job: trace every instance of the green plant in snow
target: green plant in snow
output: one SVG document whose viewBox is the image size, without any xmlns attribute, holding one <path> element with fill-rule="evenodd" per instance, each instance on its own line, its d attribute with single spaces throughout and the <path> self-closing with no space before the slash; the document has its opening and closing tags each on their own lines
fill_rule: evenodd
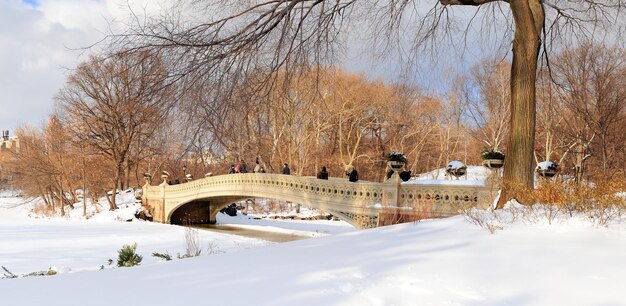
<svg viewBox="0 0 626 306">
<path fill-rule="evenodd" d="M 124 245 L 118 252 L 118 256 L 117 267 L 129 267 L 136 266 L 140 264 L 142 260 L 142 256 L 136 254 L 137 243 L 130 245 Z"/>
<path fill-rule="evenodd" d="M 172 260 L 172 259 L 171 255 L 167 254 L 168 253 L 163 254 L 163 253 L 154 252 L 153 254 L 152 252 L 152 256 L 160 258 L 165 260 L 168 261 Z"/>
<path fill-rule="evenodd" d="M 58 272 L 50 267 L 46 273 L 44 274 L 48 276 L 55 275 L 58 273 Z"/>
</svg>

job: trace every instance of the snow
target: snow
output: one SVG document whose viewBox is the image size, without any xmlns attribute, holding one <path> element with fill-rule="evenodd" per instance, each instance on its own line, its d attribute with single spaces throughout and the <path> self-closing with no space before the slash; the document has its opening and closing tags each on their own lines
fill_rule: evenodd
<svg viewBox="0 0 626 306">
<path fill-rule="evenodd" d="M 448 163 L 447 168 L 450 169 L 460 169 L 464 167 L 465 167 L 464 163 L 455 160 Z"/>
<path fill-rule="evenodd" d="M 540 207 L 525 214 L 533 217 L 521 218 L 520 207 L 514 205 L 497 213 L 474 211 L 482 220 L 499 228 L 494 233 L 475 225 L 469 217 L 462 216 L 356 231 L 337 221 L 256 220 L 251 216 L 228 217 L 220 214 L 218 222 L 229 224 L 298 233 L 317 233 L 314 238 L 278 244 L 244 237 L 197 231 L 205 251 L 209 243 L 215 252 L 192 258 L 163 261 L 149 255 L 153 252 L 175 254 L 184 251 L 185 228 L 141 221 L 123 222 L 116 212 L 101 212 L 86 220 L 71 214 L 65 218 L 35 218 L 27 216 L 29 204 L 21 205 L 23 198 L 0 196 L 0 264 L 16 274 L 54 269 L 60 272 L 54 276 L 25 277 L 14 279 L 0 279 L 0 293 L 3 305 L 39 306 L 44 305 L 178 305 L 182 304 L 251 305 L 517 305 L 626 305 L 626 294 L 622 281 L 626 271 L 626 223 L 623 217 L 615 219 L 606 227 L 597 225 L 583 215 L 568 216 L 560 214 L 548 220 Z M 107 265 L 109 257 L 115 261 L 122 244 L 138 243 L 137 251 L 144 259 L 139 267 L 119 268 Z M 133 199 L 122 194 L 125 204 L 122 211 L 133 209 Z"/>
<path fill-rule="evenodd" d="M 467 166 L 467 174 L 458 179 L 450 179 L 450 177 L 446 175 L 446 171 L 442 168 L 421 174 L 402 184 L 412 184 L 435 185 L 452 185 L 475 186 L 484 186 L 487 179 L 492 173 L 490 170 L 482 166 Z"/>
<path fill-rule="evenodd" d="M 556 169 L 556 165 L 554 162 L 548 161 L 544 161 L 537 164 L 537 169 L 541 170 L 545 170 Z"/>
</svg>

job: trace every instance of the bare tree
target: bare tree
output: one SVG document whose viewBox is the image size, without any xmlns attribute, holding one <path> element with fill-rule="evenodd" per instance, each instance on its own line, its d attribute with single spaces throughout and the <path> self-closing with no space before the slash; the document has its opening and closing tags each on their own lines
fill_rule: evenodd
<svg viewBox="0 0 626 306">
<path fill-rule="evenodd" d="M 388 37 L 411 24 L 416 47 L 423 46 L 425 42 L 437 40 L 437 34 L 450 33 L 453 22 L 449 20 L 448 7 L 457 5 L 477 7 L 479 13 L 486 12 L 490 16 L 501 15 L 503 19 L 512 21 L 505 30 L 513 33 L 511 78 L 511 114 L 504 179 L 513 184 L 520 185 L 527 189 L 533 187 L 533 155 L 535 128 L 535 89 L 538 61 L 542 42 L 596 34 L 608 23 L 618 23 L 617 15 L 625 6 L 621 0 L 596 1 L 592 0 L 572 1 L 550 0 L 441 0 L 424 14 L 416 0 L 397 0 L 360 2 L 353 0 L 281 0 L 264 2 L 248 1 L 228 6 L 225 1 L 217 1 L 222 9 L 220 14 L 209 14 L 217 8 L 200 1 L 208 18 L 204 22 L 187 22 L 182 15 L 173 14 L 144 24 L 137 24 L 130 33 L 112 36 L 113 44 L 131 52 L 146 49 L 156 49 L 159 53 L 168 55 L 168 60 L 176 66 L 178 74 L 206 80 L 231 79 L 261 68 L 269 75 L 283 67 L 288 70 L 309 63 L 326 64 L 334 59 L 342 32 L 350 22 L 359 21 L 378 31 L 371 31 L 375 35 Z M 518 197 L 505 189 L 500 199 L 500 207 L 508 199 Z M 497 17 L 482 24 L 493 24 Z M 364 12 L 371 12 L 370 16 L 364 16 Z M 412 20 L 409 16 L 419 16 Z"/>
<path fill-rule="evenodd" d="M 620 149 L 625 138 L 620 130 L 626 117 L 626 52 L 620 48 L 601 46 L 596 46 L 586 43 L 579 47 L 566 50 L 560 53 L 553 62 L 553 74 L 556 85 L 556 94 L 562 102 L 563 107 L 561 111 L 572 116 L 559 116 L 567 127 L 566 135 L 570 144 L 570 149 L 577 153 L 575 165 L 582 172 L 583 164 L 594 150 L 598 158 L 602 174 L 606 176 L 619 169 L 619 165 L 623 165 L 625 160 L 618 158 Z"/>
<path fill-rule="evenodd" d="M 14 155 L 14 160 L 11 166 L 11 171 L 15 178 L 15 185 L 30 197 L 40 197 L 50 211 L 55 212 L 59 207 L 61 216 L 65 216 L 65 207 L 70 206 L 77 201 L 75 191 L 79 187 L 80 177 L 77 164 L 78 152 L 71 142 L 65 127 L 58 121 L 56 117 L 52 116 L 44 128 L 40 129 L 28 127 L 22 127 L 18 131 L 22 147 L 20 153 Z"/>
<path fill-rule="evenodd" d="M 471 69 L 471 80 L 473 80 L 465 90 L 467 92 L 465 102 L 468 104 L 463 108 L 466 115 L 470 120 L 471 124 L 475 127 L 471 134 L 483 144 L 487 149 L 499 150 L 503 144 L 508 130 L 508 121 L 510 117 L 510 81 L 509 79 L 510 63 L 494 59 L 491 59 L 482 61 Z M 479 89 L 477 94 L 471 94 L 475 87 Z"/>
<path fill-rule="evenodd" d="M 60 92 L 56 98 L 61 108 L 67 115 L 67 125 L 75 137 L 88 144 L 109 158 L 116 168 L 111 179 L 112 195 L 108 198 L 111 210 L 117 208 L 115 201 L 116 189 L 124 185 L 124 175 L 128 173 L 134 147 L 138 155 L 142 145 L 139 141 L 152 135 L 167 115 L 171 99 L 165 76 L 164 66 L 158 58 L 147 52 L 129 55 L 114 55 L 107 59 L 92 58 L 78 67 L 76 71 L 69 77 L 66 85 Z"/>
</svg>

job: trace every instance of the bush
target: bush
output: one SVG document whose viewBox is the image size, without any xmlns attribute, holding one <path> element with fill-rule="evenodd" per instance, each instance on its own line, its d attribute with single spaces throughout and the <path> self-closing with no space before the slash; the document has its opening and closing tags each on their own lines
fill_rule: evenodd
<svg viewBox="0 0 626 306">
<path fill-rule="evenodd" d="M 577 183 L 570 181 L 566 182 L 554 181 L 540 181 L 538 187 L 529 192 L 522 186 L 518 186 L 504 182 L 504 187 L 521 196 L 520 202 L 528 204 L 540 204 L 544 206 L 542 210 L 548 222 L 551 222 L 558 214 L 566 214 L 570 216 L 579 215 L 586 216 L 591 223 L 597 226 L 606 226 L 613 221 L 619 220 L 626 211 L 626 199 L 623 195 L 624 190 L 626 190 L 626 180 L 622 179 L 603 178 L 593 183 L 589 182 L 581 182 Z"/>
<path fill-rule="evenodd" d="M 118 256 L 117 267 L 129 267 L 136 266 L 140 264 L 142 260 L 142 256 L 136 254 L 137 243 L 130 245 L 124 245 L 118 252 Z"/>
<path fill-rule="evenodd" d="M 172 259 L 171 255 L 167 254 L 168 253 L 163 254 L 163 253 L 154 252 L 153 254 L 152 252 L 152 256 L 160 258 L 165 260 L 168 261 L 172 260 Z"/>
<path fill-rule="evenodd" d="M 46 273 L 44 274 L 48 276 L 55 275 L 58 273 L 58 272 L 50 267 Z"/>
</svg>

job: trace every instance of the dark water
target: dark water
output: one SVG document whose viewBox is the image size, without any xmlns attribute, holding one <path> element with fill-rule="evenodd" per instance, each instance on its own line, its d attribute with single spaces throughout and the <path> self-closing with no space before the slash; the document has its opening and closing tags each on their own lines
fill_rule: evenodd
<svg viewBox="0 0 626 306">
<path fill-rule="evenodd" d="M 272 232 L 249 229 L 226 225 L 219 225 L 201 224 L 193 225 L 194 228 L 227 234 L 237 235 L 252 238 L 260 239 L 275 242 L 286 242 L 307 239 L 311 237 L 300 236 L 289 234 Z"/>
</svg>

